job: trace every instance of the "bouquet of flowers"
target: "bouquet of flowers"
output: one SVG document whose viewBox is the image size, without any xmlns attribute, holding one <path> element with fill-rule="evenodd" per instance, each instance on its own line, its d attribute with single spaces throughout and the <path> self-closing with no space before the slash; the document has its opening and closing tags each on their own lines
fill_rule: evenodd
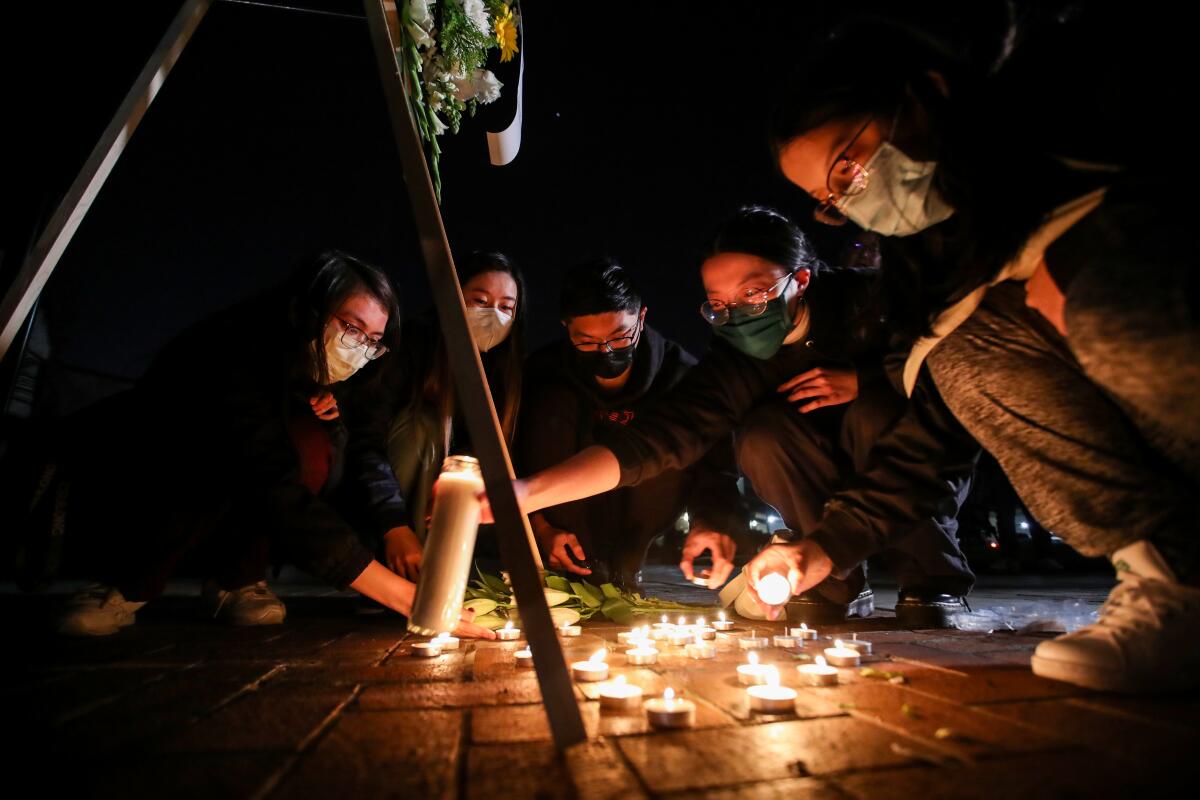
<svg viewBox="0 0 1200 800">
<path fill-rule="evenodd" d="M 428 159 L 435 188 L 440 202 L 441 186 L 439 167 L 440 148 L 437 137 L 446 132 L 458 133 L 464 114 L 472 116 L 479 105 L 491 103 L 499 98 L 502 85 L 491 71 L 485 68 L 490 50 L 499 49 L 501 62 L 509 62 L 518 51 L 516 18 L 509 0 L 399 0 L 401 43 L 396 54 L 402 75 L 408 80 L 412 108 L 421 136 L 428 144 Z"/>
</svg>

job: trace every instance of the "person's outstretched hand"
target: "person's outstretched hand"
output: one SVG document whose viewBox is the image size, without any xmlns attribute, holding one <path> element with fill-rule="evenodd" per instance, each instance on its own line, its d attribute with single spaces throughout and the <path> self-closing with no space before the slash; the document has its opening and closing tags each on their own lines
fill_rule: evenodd
<svg viewBox="0 0 1200 800">
<path fill-rule="evenodd" d="M 802 413 L 807 413 L 818 408 L 851 402 L 858 396 L 858 384 L 857 373 L 855 369 L 822 368 L 811 369 L 796 376 L 779 386 L 777 392 L 786 393 L 788 402 L 793 403 L 808 399 L 809 401 L 797 409 Z"/>
<path fill-rule="evenodd" d="M 336 399 L 331 392 L 326 391 L 310 397 L 310 405 L 315 415 L 321 420 L 328 421 L 339 418 L 339 412 Z"/>
<path fill-rule="evenodd" d="M 422 547 L 413 530 L 406 526 L 400 526 L 390 530 L 384 535 L 385 565 L 398 575 L 415 583 L 418 579 L 422 557 Z"/>
<path fill-rule="evenodd" d="M 716 531 L 692 527 L 683 545 L 682 556 L 679 566 L 686 579 L 690 581 L 695 577 L 693 560 L 707 551 L 711 554 L 712 567 L 700 576 L 708 579 L 708 588 L 716 589 L 725 583 L 734 567 L 733 559 L 736 553 L 736 544 L 730 536 Z"/>
<path fill-rule="evenodd" d="M 581 575 L 588 575 L 593 571 L 586 567 L 580 566 L 576 561 L 582 562 L 586 560 L 586 555 L 576 535 L 545 523 L 537 530 L 537 537 L 543 549 L 548 555 L 549 566 Z M 571 559 L 572 553 L 575 560 Z"/>
<path fill-rule="evenodd" d="M 758 553 L 745 567 L 748 591 L 763 610 L 768 619 L 775 619 L 782 607 L 769 605 L 763 602 L 755 589 L 762 577 L 771 573 L 778 573 L 786 577 L 793 597 L 818 584 L 830 575 L 833 565 L 827 554 L 815 541 L 803 540 L 798 542 L 769 545 Z"/>
<path fill-rule="evenodd" d="M 495 639 L 495 633 L 489 629 L 474 623 L 475 611 L 469 608 L 464 608 L 461 613 L 460 618 L 453 632 L 457 637 L 484 639 Z"/>
</svg>

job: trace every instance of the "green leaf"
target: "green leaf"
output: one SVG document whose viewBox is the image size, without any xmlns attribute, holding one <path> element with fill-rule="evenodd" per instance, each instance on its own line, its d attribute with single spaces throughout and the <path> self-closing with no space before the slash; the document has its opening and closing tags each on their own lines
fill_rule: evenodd
<svg viewBox="0 0 1200 800">
<path fill-rule="evenodd" d="M 489 589 L 501 593 L 509 593 L 509 588 L 503 581 L 503 580 L 495 576 L 484 574 L 483 577 L 484 581 Z"/>
<path fill-rule="evenodd" d="M 475 598 L 464 603 L 464 608 L 469 608 L 475 611 L 477 617 L 492 614 L 496 609 L 498 604 L 493 600 L 486 598 Z"/>
<path fill-rule="evenodd" d="M 623 594 L 616 586 L 611 583 L 604 583 L 600 588 L 604 597 L 612 599 L 623 599 Z"/>
<path fill-rule="evenodd" d="M 562 592 L 571 593 L 574 585 L 565 578 L 556 575 L 548 574 L 545 579 L 545 585 L 550 588 Z M 578 590 L 574 593 L 578 594 Z"/>
<path fill-rule="evenodd" d="M 508 620 L 494 614 L 485 614 L 474 619 L 474 623 L 491 630 L 496 630 L 503 627 Z"/>
<path fill-rule="evenodd" d="M 582 582 L 571 582 L 570 585 L 583 604 L 591 608 L 598 608 L 602 606 L 604 599 L 603 595 L 597 590 Z"/>
<path fill-rule="evenodd" d="M 547 605 L 552 607 L 561 605 L 574 598 L 569 592 L 559 591 L 554 589 L 546 588 L 544 592 Z"/>
</svg>

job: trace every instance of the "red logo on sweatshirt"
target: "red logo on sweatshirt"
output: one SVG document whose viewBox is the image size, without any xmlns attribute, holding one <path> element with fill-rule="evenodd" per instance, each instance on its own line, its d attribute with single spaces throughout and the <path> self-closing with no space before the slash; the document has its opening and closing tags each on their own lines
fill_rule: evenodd
<svg viewBox="0 0 1200 800">
<path fill-rule="evenodd" d="M 601 411 L 597 414 L 598 418 L 605 421 L 625 426 L 631 423 L 635 416 L 635 411 L 631 410 L 623 410 Z"/>
</svg>

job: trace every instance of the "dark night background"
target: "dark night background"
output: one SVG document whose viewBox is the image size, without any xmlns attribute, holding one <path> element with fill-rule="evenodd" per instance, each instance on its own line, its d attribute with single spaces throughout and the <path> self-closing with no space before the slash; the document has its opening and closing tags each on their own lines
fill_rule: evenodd
<svg viewBox="0 0 1200 800">
<path fill-rule="evenodd" d="M 170 337 L 201 317 L 280 281 L 297 262 L 323 248 L 338 247 L 384 266 L 399 284 L 406 313 L 424 309 L 429 297 L 361 5 L 343 0 L 305 0 L 319 14 L 216 1 L 149 111 L 56 270 L 37 310 L 53 356 L 38 388 L 38 414 L 64 413 L 127 385 Z M 479 247 L 507 251 L 526 269 L 530 288 L 531 348 L 557 335 L 556 301 L 561 271 L 587 254 L 612 254 L 636 272 L 656 327 L 701 351 L 708 333 L 698 313 L 697 253 L 723 217 L 744 202 L 768 202 L 806 220 L 810 205 L 774 171 L 764 131 L 772 91 L 804 42 L 827 27 L 828 12 L 816 4 L 646 3 L 632 10 L 535 1 L 525 3 L 527 46 L 524 146 L 513 164 L 499 169 L 487 164 L 484 115 L 469 123 L 459 137 L 443 137 L 444 217 L 456 251 Z M 10 175 L 1 272 L 6 286 L 37 229 L 49 215 L 179 5 L 146 1 L 39 9 L 6 32 L 24 37 L 18 63 L 9 64 L 10 108 L 22 111 Z M 816 231 L 825 258 L 835 260 L 847 232 Z M 516 74 L 500 71 L 511 104 Z"/>
</svg>

